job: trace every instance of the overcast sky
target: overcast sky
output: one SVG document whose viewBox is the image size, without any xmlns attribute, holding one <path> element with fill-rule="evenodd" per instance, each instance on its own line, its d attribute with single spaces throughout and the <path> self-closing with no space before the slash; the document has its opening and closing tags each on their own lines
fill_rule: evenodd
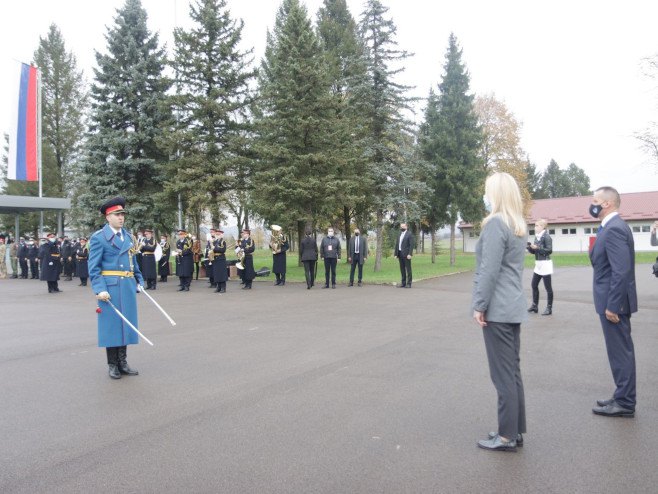
<svg viewBox="0 0 658 494">
<path fill-rule="evenodd" d="M 489 0 L 441 2 L 432 0 L 383 0 L 398 28 L 399 47 L 416 54 L 407 61 L 406 70 L 399 81 L 416 87 L 413 96 L 426 97 L 430 87 L 440 82 L 449 33 L 454 31 L 463 50 L 463 59 L 471 75 L 471 88 L 474 94 L 495 93 L 523 124 L 522 146 L 539 169 L 544 169 L 553 158 L 563 169 L 573 162 L 590 175 L 592 187 L 611 185 L 623 192 L 658 190 L 658 170 L 640 149 L 634 134 L 658 119 L 658 81 L 645 76 L 641 60 L 658 54 L 658 1 L 570 1 L 535 2 L 524 0 Z M 0 25 L 0 63 L 5 67 L 0 73 L 0 132 L 8 127 L 9 85 L 6 67 L 14 59 L 30 62 L 40 36 L 45 36 L 51 23 L 56 23 L 62 31 L 68 49 L 76 54 L 79 66 L 90 79 L 95 62 L 94 50 L 105 51 L 104 34 L 124 0 L 30 0 L 3 3 Z M 245 20 L 244 47 L 254 47 L 256 63 L 263 55 L 267 28 L 272 28 L 280 2 L 276 0 L 227 0 L 232 16 Z M 171 48 L 173 27 L 189 25 L 187 0 L 141 0 L 149 16 L 148 25 Z M 358 18 L 365 3 L 361 0 L 347 0 L 352 14 Z M 323 0 L 307 0 L 306 4 L 313 20 Z M 415 119 L 420 122 L 423 112 L 421 107 Z"/>
</svg>

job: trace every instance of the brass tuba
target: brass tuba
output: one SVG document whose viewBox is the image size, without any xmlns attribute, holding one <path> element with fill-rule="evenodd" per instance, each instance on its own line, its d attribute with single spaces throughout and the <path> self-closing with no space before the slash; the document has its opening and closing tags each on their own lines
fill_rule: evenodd
<svg viewBox="0 0 658 494">
<path fill-rule="evenodd" d="M 273 224 L 270 228 L 272 232 L 270 243 L 270 247 L 273 253 L 275 254 L 280 252 L 285 240 L 284 234 L 283 234 L 281 226 Z"/>
</svg>

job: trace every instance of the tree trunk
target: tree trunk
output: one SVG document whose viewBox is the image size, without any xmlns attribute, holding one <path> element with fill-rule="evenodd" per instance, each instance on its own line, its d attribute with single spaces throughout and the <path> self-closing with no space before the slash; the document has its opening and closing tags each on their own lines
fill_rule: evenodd
<svg viewBox="0 0 658 494">
<path fill-rule="evenodd" d="M 436 234 L 434 226 L 434 224 L 430 225 L 431 230 L 430 234 L 431 236 L 431 263 L 435 265 L 436 259 Z"/>
<path fill-rule="evenodd" d="M 383 224 L 384 214 L 382 209 L 378 209 L 376 213 L 376 234 L 377 238 L 376 245 L 376 253 L 374 267 L 374 272 L 379 272 L 381 269 L 381 265 L 383 246 L 384 241 L 383 236 Z"/>
<path fill-rule="evenodd" d="M 300 246 L 301 244 L 301 239 L 304 238 L 305 222 L 302 220 L 298 220 L 297 223 L 297 233 L 299 241 Z M 301 253 L 301 248 L 299 248 L 298 251 L 298 267 L 302 266 Z"/>
<path fill-rule="evenodd" d="M 351 218 L 349 212 L 349 208 L 346 206 L 344 206 L 343 209 L 344 234 L 346 241 L 346 247 L 348 250 L 350 243 L 351 232 L 350 227 L 350 222 Z M 345 262 L 347 262 L 347 256 L 345 256 Z"/>
<path fill-rule="evenodd" d="M 455 242 L 455 222 L 451 220 L 450 227 L 450 266 L 454 266 L 456 261 Z"/>
<path fill-rule="evenodd" d="M 425 254 L 425 232 L 423 231 L 421 231 L 421 253 Z"/>
</svg>

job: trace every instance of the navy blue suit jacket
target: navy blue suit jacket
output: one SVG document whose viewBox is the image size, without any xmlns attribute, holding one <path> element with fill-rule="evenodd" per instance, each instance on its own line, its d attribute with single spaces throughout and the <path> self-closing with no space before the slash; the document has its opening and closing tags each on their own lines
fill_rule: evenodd
<svg viewBox="0 0 658 494">
<path fill-rule="evenodd" d="M 616 314 L 630 314 L 637 311 L 637 298 L 635 276 L 634 240 L 631 230 L 620 216 L 616 215 L 607 222 L 605 226 L 598 234 L 589 256 L 594 270 L 593 277 L 593 290 L 595 309 L 598 314 L 604 314 L 606 309 Z"/>
</svg>

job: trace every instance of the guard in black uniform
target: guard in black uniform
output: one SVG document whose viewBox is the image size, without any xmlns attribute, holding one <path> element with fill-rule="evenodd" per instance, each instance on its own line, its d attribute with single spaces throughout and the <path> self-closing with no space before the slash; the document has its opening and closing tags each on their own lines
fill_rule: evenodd
<svg viewBox="0 0 658 494">
<path fill-rule="evenodd" d="M 226 259 L 226 251 L 227 245 L 223 237 L 224 232 L 220 229 L 216 229 L 216 237 L 213 243 L 213 277 L 214 281 L 217 285 L 215 292 L 222 293 L 226 293 L 226 283 L 228 279 Z"/>
<path fill-rule="evenodd" d="M 185 230 L 178 230 L 179 239 L 176 244 L 177 249 L 178 269 L 178 274 L 180 281 L 180 286 L 178 291 L 189 291 L 193 273 L 193 264 L 192 241 Z"/>
<path fill-rule="evenodd" d="M 31 237 L 27 243 L 28 255 L 27 253 L 31 275 L 31 279 L 39 279 L 39 275 L 38 256 L 39 248 L 34 239 Z"/>
<path fill-rule="evenodd" d="M 217 284 L 214 279 L 214 270 L 213 266 L 214 262 L 214 253 L 213 248 L 214 242 L 216 238 L 217 233 L 216 229 L 212 228 L 208 231 L 210 232 L 210 236 L 208 237 L 204 253 L 204 259 L 203 264 L 205 268 L 206 274 L 209 280 L 209 288 L 216 288 Z"/>
<path fill-rule="evenodd" d="M 42 280 L 46 281 L 48 285 L 48 292 L 51 293 L 61 292 L 58 286 L 61 262 L 61 248 L 54 233 L 48 233 L 47 236 L 48 242 L 43 247 L 42 268 Z"/>
<path fill-rule="evenodd" d="M 273 257 L 273 268 L 272 270 L 276 278 L 275 286 L 281 286 L 285 285 L 286 275 L 286 253 L 289 249 L 290 246 L 287 237 L 281 232 L 278 241 L 272 240 L 269 247 L 272 249 Z"/>
<path fill-rule="evenodd" d="M 243 275 L 244 285 L 242 289 L 251 289 L 253 279 L 255 279 L 256 275 L 253 262 L 253 254 L 255 250 L 255 243 L 250 237 L 250 229 L 243 229 L 242 234 L 242 240 L 240 246 L 244 254 L 243 264 L 244 266 L 244 271 Z"/>
<path fill-rule="evenodd" d="M 63 268 L 64 281 L 72 281 L 73 271 L 73 246 L 71 242 L 67 236 L 64 236 L 60 249 L 61 257 Z"/>
<path fill-rule="evenodd" d="M 76 274 L 80 281 L 79 286 L 87 286 L 87 280 L 89 276 L 88 269 L 88 262 L 89 252 L 87 246 L 87 239 L 83 237 L 84 238 L 80 238 L 79 242 L 75 251 L 76 269 Z"/>
<path fill-rule="evenodd" d="M 160 282 L 167 282 L 167 277 L 170 273 L 170 264 L 171 248 L 166 234 L 161 234 L 160 245 L 162 249 L 162 256 L 158 264 L 158 273 L 160 277 Z"/>
<path fill-rule="evenodd" d="M 20 279 L 28 279 L 28 250 L 25 238 L 22 237 L 19 239 L 19 243 L 17 247 L 17 253 L 18 263 L 20 267 Z"/>
<path fill-rule="evenodd" d="M 142 275 L 147 284 L 146 289 L 156 290 L 157 276 L 157 271 L 155 258 L 156 242 L 153 236 L 153 230 L 149 229 L 145 229 L 144 232 L 145 235 L 139 248 L 142 255 L 142 264 L 141 269 Z"/>
</svg>

